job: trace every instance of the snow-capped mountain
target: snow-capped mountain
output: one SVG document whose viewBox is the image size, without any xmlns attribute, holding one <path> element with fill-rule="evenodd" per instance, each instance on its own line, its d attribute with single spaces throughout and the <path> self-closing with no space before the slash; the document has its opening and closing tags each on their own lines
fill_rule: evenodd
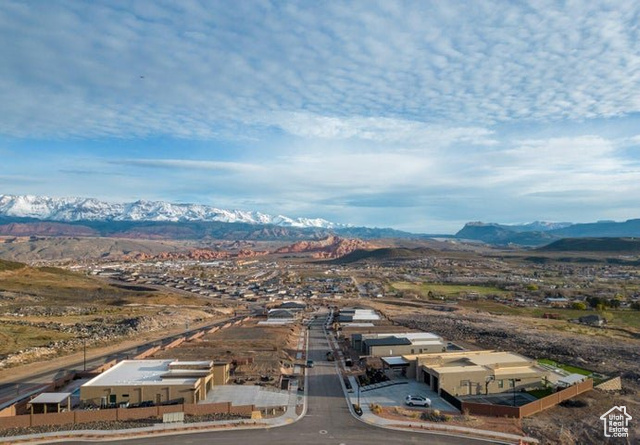
<svg viewBox="0 0 640 445">
<path fill-rule="evenodd" d="M 168 221 L 172 222 L 205 221 L 234 223 L 234 222 L 265 225 L 274 225 L 283 227 L 312 228 L 345 228 L 350 226 L 327 221 L 323 219 L 293 218 L 281 215 L 276 216 L 255 212 L 219 209 L 214 207 L 195 204 L 174 204 L 158 201 L 139 201 L 128 203 L 109 203 L 89 198 L 54 198 L 42 196 L 22 195 L 0 195 L 0 216 L 27 217 L 43 220 L 71 222 L 76 221 Z"/>
</svg>

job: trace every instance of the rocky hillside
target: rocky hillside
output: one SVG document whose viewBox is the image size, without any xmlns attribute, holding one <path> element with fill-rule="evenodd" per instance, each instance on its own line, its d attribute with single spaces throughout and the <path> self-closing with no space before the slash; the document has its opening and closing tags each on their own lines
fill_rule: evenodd
<svg viewBox="0 0 640 445">
<path fill-rule="evenodd" d="M 376 247 L 372 244 L 358 239 L 347 239 L 335 236 L 330 236 L 324 239 L 316 241 L 301 241 L 278 249 L 273 253 L 282 254 L 312 253 L 313 258 L 322 259 L 332 259 L 342 257 L 359 249 L 371 249 Z"/>
</svg>

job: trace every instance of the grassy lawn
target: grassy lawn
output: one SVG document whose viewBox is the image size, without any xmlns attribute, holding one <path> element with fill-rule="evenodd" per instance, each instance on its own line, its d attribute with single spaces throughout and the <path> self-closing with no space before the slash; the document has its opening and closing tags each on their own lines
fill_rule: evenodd
<svg viewBox="0 0 640 445">
<path fill-rule="evenodd" d="M 540 399 L 552 394 L 554 390 L 552 389 L 554 388 L 543 388 L 545 389 L 540 389 L 525 391 L 529 394 L 537 398 L 538 399 Z"/>
<path fill-rule="evenodd" d="M 592 372 L 585 369 L 569 365 L 558 363 L 552 360 L 546 359 L 538 359 L 539 364 L 545 364 L 557 368 L 562 369 L 570 373 L 579 374 L 587 376 L 591 376 Z"/>
<path fill-rule="evenodd" d="M 395 282 L 390 285 L 393 289 L 401 291 L 412 291 L 425 298 L 428 297 L 429 292 L 446 297 L 453 296 L 459 296 L 471 293 L 476 293 L 480 295 L 506 295 L 508 292 L 495 287 L 487 286 L 461 285 L 436 284 L 428 283 L 423 283 L 419 284 L 406 282 Z"/>
</svg>

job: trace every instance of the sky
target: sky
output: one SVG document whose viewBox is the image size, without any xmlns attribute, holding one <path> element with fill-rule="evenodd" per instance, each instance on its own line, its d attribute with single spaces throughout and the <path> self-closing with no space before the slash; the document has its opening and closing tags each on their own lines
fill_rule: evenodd
<svg viewBox="0 0 640 445">
<path fill-rule="evenodd" d="M 141 199 L 200 204 L 296 217 L 319 217 L 335 222 L 427 233 L 454 233 L 469 221 L 520 223 L 534 220 L 584 222 L 640 218 L 640 5 L 631 1 L 310 1 L 62 1 L 0 1 L 0 194 L 92 197 L 115 203 Z"/>
</svg>

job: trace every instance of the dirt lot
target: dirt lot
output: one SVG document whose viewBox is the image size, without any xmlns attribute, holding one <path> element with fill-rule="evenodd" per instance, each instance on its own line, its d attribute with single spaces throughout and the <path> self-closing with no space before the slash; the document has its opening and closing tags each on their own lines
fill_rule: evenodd
<svg viewBox="0 0 640 445">
<path fill-rule="evenodd" d="M 458 415 L 456 416 L 450 416 L 450 419 L 446 421 L 445 425 L 453 425 L 507 433 L 524 435 L 518 419 L 477 416 L 472 416 Z M 376 414 L 384 418 L 404 421 L 411 420 L 418 420 L 422 411 L 414 410 L 398 407 L 382 407 L 382 411 Z"/>
<path fill-rule="evenodd" d="M 640 401 L 637 395 L 631 391 L 624 391 L 620 394 L 616 393 L 610 394 L 595 390 L 572 399 L 575 401 L 584 402 L 586 406 L 582 407 L 569 407 L 557 406 L 530 417 L 522 420 L 523 429 L 527 435 L 540 439 L 542 445 L 607 444 L 638 444 L 640 440 L 640 422 L 635 420 L 640 412 Z M 630 421 L 630 438 L 626 439 L 619 438 L 607 440 L 604 436 L 603 424 L 599 417 L 612 407 L 621 405 L 627 407 L 627 411 L 635 418 Z"/>
<path fill-rule="evenodd" d="M 172 358 L 182 360 L 218 360 L 231 362 L 236 361 L 238 365 L 233 372 L 232 378 L 247 381 L 258 380 L 262 376 L 272 376 L 271 384 L 276 384 L 281 373 L 281 365 L 295 362 L 295 353 L 300 331 L 300 325 L 288 326 L 260 326 L 255 322 L 231 327 L 205 336 L 200 339 L 183 344 L 176 348 L 156 354 L 153 358 Z"/>
</svg>

